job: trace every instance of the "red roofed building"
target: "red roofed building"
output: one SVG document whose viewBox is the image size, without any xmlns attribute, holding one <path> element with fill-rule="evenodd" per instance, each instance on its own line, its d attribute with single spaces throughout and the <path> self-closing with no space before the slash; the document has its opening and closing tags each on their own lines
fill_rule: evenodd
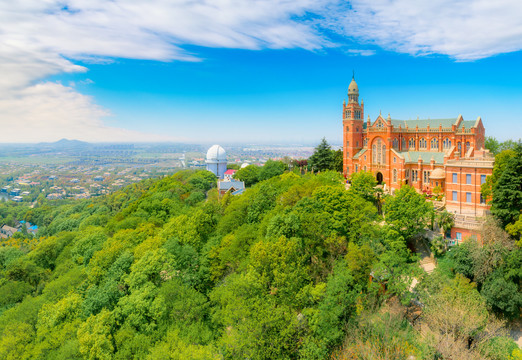
<svg viewBox="0 0 522 360">
<path fill-rule="evenodd" d="M 480 116 L 475 120 L 464 120 L 461 115 L 454 118 L 403 120 L 392 119 L 390 115 L 385 118 L 380 114 L 373 122 L 369 117 L 364 121 L 364 102 L 358 103 L 359 92 L 357 82 L 352 78 L 348 91 L 348 103 L 343 102 L 343 170 L 346 177 L 356 172 L 365 171 L 373 173 L 378 183 L 391 193 L 405 184 L 412 186 L 419 192 L 432 193 L 435 188 L 442 190 L 443 204 L 447 210 L 456 215 L 456 225 L 452 232 L 452 239 L 461 239 L 477 232 L 477 217 L 482 217 L 489 208 L 480 193 L 480 186 L 492 172 L 494 159 L 485 148 L 485 130 Z"/>
<path fill-rule="evenodd" d="M 234 176 L 234 174 L 238 171 L 233 169 L 229 169 L 227 170 L 226 170 L 224 174 L 224 178 L 228 180 L 232 180 Z"/>
</svg>

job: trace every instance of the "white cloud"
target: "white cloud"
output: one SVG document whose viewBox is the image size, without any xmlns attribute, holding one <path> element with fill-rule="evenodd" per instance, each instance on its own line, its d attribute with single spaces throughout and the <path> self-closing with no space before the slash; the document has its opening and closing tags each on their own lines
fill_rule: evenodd
<svg viewBox="0 0 522 360">
<path fill-rule="evenodd" d="M 522 3 L 518 0 L 432 0 L 428 1 L 404 0 L 375 0 L 371 1 L 355 0 L 348 5 L 340 3 L 337 9 L 326 14 L 324 25 L 342 34 L 391 50 L 415 55 L 444 54 L 461 61 L 469 61 L 509 52 L 522 50 L 522 22 L 520 18 L 522 11 Z"/>
<path fill-rule="evenodd" d="M 322 1 L 304 0 L 199 0 L 151 0 L 147 1 L 129 0 L 25 0 L 0 3 L 0 93 L 5 94 L 0 102 L 0 125 L 5 126 L 15 121 L 17 125 L 6 132 L 0 133 L 0 141 L 46 141 L 48 136 L 90 139 L 108 140 L 123 136 L 135 138 L 139 134 L 105 126 L 101 119 L 107 114 L 89 99 L 72 88 L 48 82 L 37 84 L 47 77 L 64 72 L 82 72 L 88 69 L 73 63 L 77 59 L 101 61 L 115 57 L 168 61 L 173 60 L 198 61 L 198 57 L 183 50 L 181 46 L 188 44 L 204 46 L 251 49 L 272 48 L 293 48 L 318 49 L 329 44 L 310 25 L 295 18 L 321 6 Z"/>
<path fill-rule="evenodd" d="M 9 96 L 0 98 L 0 111 L 2 122 L 2 130 L 0 134 L 0 142 L 10 143 L 17 142 L 26 142 L 55 141 L 63 138 L 76 139 L 95 142 L 126 142 L 183 140 L 174 136 L 164 136 L 152 134 L 147 134 L 104 125 L 100 118 L 111 114 L 93 103 L 91 98 L 76 92 L 73 88 L 50 82 L 46 82 L 11 91 Z"/>
<path fill-rule="evenodd" d="M 300 48 L 314 50 L 343 44 L 333 44 L 325 34 L 332 30 L 365 46 L 345 50 L 347 54 L 367 56 L 374 54 L 376 45 L 386 49 L 415 55 L 442 54 L 464 61 L 522 49 L 522 23 L 519 19 L 522 5 L 518 0 L 438 0 L 424 1 L 402 0 L 355 0 L 348 3 L 342 0 L 106 0 L 22 0 L 0 2 L 0 105 L 0 125 L 4 126 L 15 122 L 26 129 L 23 136 L 14 132 L 0 134 L 0 141 L 7 141 L 18 136 L 19 141 L 39 141 L 52 134 L 62 134 L 71 138 L 98 139 L 139 136 L 139 134 L 105 126 L 102 120 L 107 112 L 96 105 L 90 98 L 78 93 L 74 88 L 42 81 L 52 75 L 67 72 L 83 72 L 87 69 L 74 63 L 77 59 L 102 62 L 118 57 L 135 59 L 199 61 L 198 55 L 187 52 L 183 47 L 188 44 L 209 47 L 253 49 Z"/>
</svg>

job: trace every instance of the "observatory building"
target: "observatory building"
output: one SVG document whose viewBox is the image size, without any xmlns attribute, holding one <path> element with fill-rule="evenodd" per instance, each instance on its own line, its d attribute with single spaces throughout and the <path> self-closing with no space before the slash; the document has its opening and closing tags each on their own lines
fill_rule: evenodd
<svg viewBox="0 0 522 360">
<path fill-rule="evenodd" d="M 225 173 L 227 169 L 227 160 L 226 151 L 219 145 L 214 145 L 207 150 L 206 162 L 207 166 L 207 170 L 215 174 L 219 179 L 223 179 Z"/>
</svg>

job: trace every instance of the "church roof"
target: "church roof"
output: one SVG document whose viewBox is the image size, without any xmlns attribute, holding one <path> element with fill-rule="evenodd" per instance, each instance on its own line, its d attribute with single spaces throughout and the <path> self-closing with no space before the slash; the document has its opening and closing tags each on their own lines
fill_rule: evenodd
<svg viewBox="0 0 522 360">
<path fill-rule="evenodd" d="M 405 120 L 391 119 L 391 123 L 396 129 L 400 126 L 404 129 L 407 125 L 409 129 L 416 128 L 417 126 L 421 129 L 426 129 L 428 125 L 433 129 L 438 128 L 440 124 L 444 128 L 450 128 L 458 123 L 459 117 L 454 118 L 438 119 L 427 119 Z M 477 123 L 477 120 L 462 120 L 459 125 L 459 129 L 464 126 L 467 130 L 468 129 L 475 127 Z"/>
<path fill-rule="evenodd" d="M 412 151 L 408 151 L 406 152 L 397 152 L 401 157 L 405 159 L 405 163 L 417 163 L 420 157 L 424 163 L 430 163 L 432 156 L 435 161 L 435 164 L 444 164 L 444 158 L 445 152 L 434 152 Z"/>
<path fill-rule="evenodd" d="M 457 118 L 450 118 L 446 119 L 427 119 L 407 120 L 403 120 L 391 119 L 391 124 L 397 129 L 400 125 L 403 129 L 407 125 L 409 129 L 417 127 L 421 128 L 427 128 L 428 124 L 432 128 L 438 128 L 440 124 L 445 128 L 451 127 L 453 125 L 457 123 Z M 474 124 L 474 120 L 470 122 Z M 461 123 L 468 122 L 468 121 L 464 121 Z M 465 128 L 468 128 L 467 124 Z"/>
<path fill-rule="evenodd" d="M 459 128 L 462 128 L 463 126 L 467 129 L 471 129 L 469 128 L 475 127 L 476 121 L 477 120 L 463 120 L 459 126 Z"/>
</svg>

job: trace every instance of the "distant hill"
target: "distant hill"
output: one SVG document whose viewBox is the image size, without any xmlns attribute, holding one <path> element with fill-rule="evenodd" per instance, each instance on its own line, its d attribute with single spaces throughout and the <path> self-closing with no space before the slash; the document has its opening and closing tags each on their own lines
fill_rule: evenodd
<svg viewBox="0 0 522 360">
<path fill-rule="evenodd" d="M 78 140 L 74 140 L 64 139 L 66 138 L 53 142 L 45 142 L 39 143 L 36 145 L 41 146 L 63 149 L 80 148 L 90 147 L 91 145 L 90 143 Z"/>
</svg>

